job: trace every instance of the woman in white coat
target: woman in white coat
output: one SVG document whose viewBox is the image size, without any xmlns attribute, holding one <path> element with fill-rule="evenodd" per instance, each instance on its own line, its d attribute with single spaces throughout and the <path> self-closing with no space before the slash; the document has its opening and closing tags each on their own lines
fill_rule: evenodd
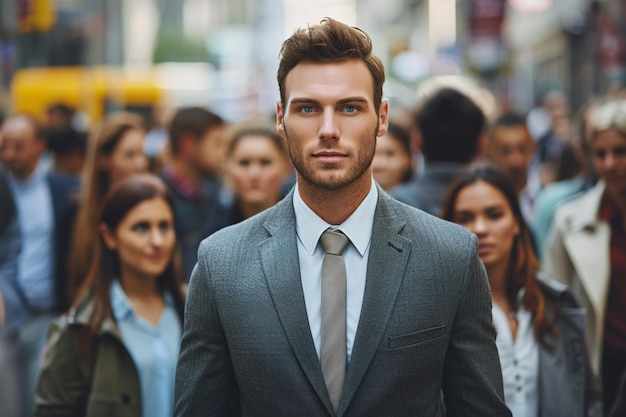
<svg viewBox="0 0 626 417">
<path fill-rule="evenodd" d="M 620 377 L 626 370 L 626 100 L 614 100 L 599 106 L 591 115 L 589 144 L 593 165 L 600 179 L 595 187 L 559 207 L 555 215 L 544 264 L 546 271 L 552 276 L 569 284 L 578 300 L 587 309 L 586 342 L 596 382 L 602 386 L 605 412 L 609 411 L 616 397 Z"/>
</svg>

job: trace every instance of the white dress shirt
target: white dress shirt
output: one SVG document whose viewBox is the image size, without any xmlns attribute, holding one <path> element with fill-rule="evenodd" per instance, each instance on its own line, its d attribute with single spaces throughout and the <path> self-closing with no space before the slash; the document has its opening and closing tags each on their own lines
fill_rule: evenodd
<svg viewBox="0 0 626 417">
<path fill-rule="evenodd" d="M 494 301 L 492 309 L 493 321 L 497 334 L 496 343 L 502 368 L 505 402 L 511 410 L 513 417 L 538 417 L 539 386 L 538 376 L 539 366 L 539 347 L 535 338 L 532 322 L 532 316 L 530 312 L 524 309 L 521 303 L 516 315 L 518 322 L 517 336 L 513 342 L 512 335 L 507 316 Z"/>
<path fill-rule="evenodd" d="M 350 242 L 344 251 L 343 256 L 346 268 L 347 298 L 346 302 L 347 356 L 349 362 L 359 321 L 365 287 L 368 259 L 372 233 L 374 217 L 378 198 L 378 191 L 372 180 L 372 187 L 364 200 L 346 221 L 339 225 L 330 225 L 323 220 L 309 208 L 300 196 L 297 186 L 294 195 L 293 200 L 296 222 L 296 228 L 301 278 L 308 318 L 312 336 L 318 356 L 320 355 L 321 335 L 321 270 L 325 253 L 319 240 L 322 234 L 326 229 L 339 230 L 349 238 Z"/>
</svg>

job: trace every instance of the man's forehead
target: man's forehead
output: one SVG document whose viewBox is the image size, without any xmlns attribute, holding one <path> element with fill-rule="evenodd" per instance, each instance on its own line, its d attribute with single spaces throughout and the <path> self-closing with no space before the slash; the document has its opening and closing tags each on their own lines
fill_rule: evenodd
<svg viewBox="0 0 626 417">
<path fill-rule="evenodd" d="M 23 118 L 16 118 L 7 120 L 2 126 L 2 129 L 0 130 L 0 134 L 3 135 L 17 136 L 21 137 L 28 136 L 36 136 L 36 130 L 34 126 L 27 119 Z"/>
<path fill-rule="evenodd" d="M 502 140 L 532 140 L 532 138 L 529 131 L 525 125 L 514 125 L 508 126 L 504 125 L 500 125 L 493 128 L 491 137 L 497 141 Z"/>
<path fill-rule="evenodd" d="M 374 91 L 374 80 L 369 70 L 363 61 L 355 59 L 324 63 L 316 63 L 308 61 L 303 61 L 296 65 L 287 75 L 285 81 L 285 91 L 287 101 L 306 99 L 325 98 L 333 97 L 340 101 L 349 97 L 362 98 L 370 102 L 373 101 Z"/>
</svg>

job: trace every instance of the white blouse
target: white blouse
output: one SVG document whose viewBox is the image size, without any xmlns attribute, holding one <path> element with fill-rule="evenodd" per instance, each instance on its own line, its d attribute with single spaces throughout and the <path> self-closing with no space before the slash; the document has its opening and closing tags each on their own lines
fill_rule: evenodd
<svg viewBox="0 0 626 417">
<path fill-rule="evenodd" d="M 539 408 L 539 382 L 538 378 L 539 364 L 539 347 L 534 335 L 532 323 L 532 314 L 521 306 L 515 314 L 518 322 L 517 334 L 514 342 L 506 315 L 494 301 L 492 309 L 493 322 L 497 333 L 496 342 L 502 369 L 505 400 L 506 405 L 511 409 L 513 417 L 537 417 Z"/>
</svg>

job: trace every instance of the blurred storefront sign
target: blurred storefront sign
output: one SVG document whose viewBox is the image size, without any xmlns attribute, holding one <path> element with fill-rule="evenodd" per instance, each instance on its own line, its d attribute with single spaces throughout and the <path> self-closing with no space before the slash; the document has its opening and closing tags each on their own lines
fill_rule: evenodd
<svg viewBox="0 0 626 417">
<path fill-rule="evenodd" d="M 510 5 L 515 9 L 521 12 L 543 12 L 547 10 L 552 6 L 553 0 L 509 0 Z"/>
<path fill-rule="evenodd" d="M 54 25 L 56 21 L 56 16 L 54 0 L 18 0 L 18 12 L 19 28 L 21 32 L 27 32 L 36 31 L 45 32 L 50 30 Z"/>
<path fill-rule="evenodd" d="M 489 73 L 495 71 L 506 62 L 507 55 L 506 50 L 502 41 L 502 30 L 505 17 L 506 5 L 505 0 L 471 0 L 469 4 L 469 42 L 467 54 L 468 54 L 469 65 L 480 73 Z"/>
<path fill-rule="evenodd" d="M 537 100 L 549 90 L 556 88 L 566 92 L 574 109 L 592 93 L 593 82 L 590 78 L 593 74 L 591 55 L 588 51 L 587 40 L 589 27 L 588 12 L 592 0 L 509 0 L 503 36 L 510 52 L 511 72 L 509 81 L 511 90 L 515 92 L 513 106 L 522 110 L 529 110 Z"/>
<path fill-rule="evenodd" d="M 607 14 L 603 14 L 599 20 L 598 32 L 596 42 L 597 59 L 604 76 L 607 84 L 618 83 L 622 84 L 626 81 L 625 77 L 626 43 L 616 20 Z"/>
</svg>

